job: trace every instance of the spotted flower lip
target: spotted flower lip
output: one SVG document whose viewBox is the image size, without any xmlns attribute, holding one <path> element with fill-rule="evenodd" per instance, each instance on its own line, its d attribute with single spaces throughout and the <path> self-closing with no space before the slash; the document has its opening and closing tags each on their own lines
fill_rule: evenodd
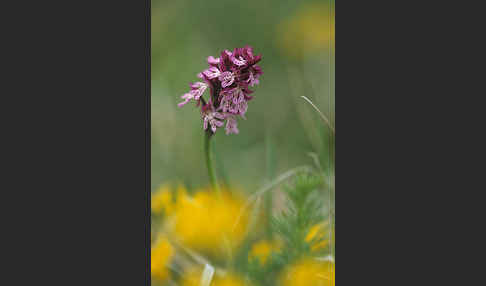
<svg viewBox="0 0 486 286">
<path fill-rule="evenodd" d="M 209 67 L 197 75 L 204 82 L 197 82 L 189 84 L 192 90 L 180 97 L 185 100 L 178 104 L 179 108 L 192 100 L 196 100 L 197 106 L 201 105 L 201 113 L 203 124 L 203 129 L 214 133 L 226 123 L 225 130 L 227 134 L 238 134 L 237 121 L 238 116 L 244 119 L 248 108 L 248 102 L 254 97 L 249 95 L 254 92 L 247 87 L 252 87 L 260 83 L 259 77 L 263 74 L 262 68 L 256 64 L 261 61 L 262 55 L 254 55 L 253 48 L 249 46 L 241 48 L 236 48 L 232 51 L 227 50 L 223 50 L 218 58 L 212 56 L 206 57 Z M 203 96 L 208 86 L 210 91 L 207 101 Z"/>
<path fill-rule="evenodd" d="M 234 76 L 232 72 L 227 71 L 222 73 L 221 73 L 218 78 L 221 82 L 221 86 L 224 88 L 231 86 L 234 81 Z"/>
</svg>

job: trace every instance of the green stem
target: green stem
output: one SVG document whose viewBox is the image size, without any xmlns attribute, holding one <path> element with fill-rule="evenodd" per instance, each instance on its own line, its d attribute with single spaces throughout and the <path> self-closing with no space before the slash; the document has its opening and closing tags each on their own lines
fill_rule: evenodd
<svg viewBox="0 0 486 286">
<path fill-rule="evenodd" d="M 217 181 L 215 169 L 214 164 L 213 156 L 210 145 L 212 134 L 211 130 L 207 129 L 209 130 L 205 133 L 204 147 L 206 162 L 206 166 L 207 166 L 210 183 L 212 187 L 218 194 L 219 195 L 221 195 L 221 191 Z"/>
</svg>

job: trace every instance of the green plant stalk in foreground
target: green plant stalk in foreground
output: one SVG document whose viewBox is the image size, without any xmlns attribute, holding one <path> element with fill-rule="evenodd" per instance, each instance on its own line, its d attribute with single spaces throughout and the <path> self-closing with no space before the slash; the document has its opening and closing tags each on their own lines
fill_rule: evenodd
<svg viewBox="0 0 486 286">
<path fill-rule="evenodd" d="M 206 162 L 206 166 L 208 170 L 208 174 L 211 186 L 217 193 L 220 197 L 221 195 L 221 190 L 218 183 L 215 170 L 213 154 L 212 155 L 211 144 L 212 131 L 209 128 L 205 133 L 204 145 L 204 149 Z"/>
</svg>

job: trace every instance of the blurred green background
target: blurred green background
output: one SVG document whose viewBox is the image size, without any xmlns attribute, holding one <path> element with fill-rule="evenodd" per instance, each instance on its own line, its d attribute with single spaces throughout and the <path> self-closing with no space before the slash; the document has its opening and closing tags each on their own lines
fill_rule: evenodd
<svg viewBox="0 0 486 286">
<path fill-rule="evenodd" d="M 179 109 L 180 96 L 189 90 L 188 82 L 199 81 L 196 75 L 208 66 L 206 60 L 209 55 L 218 57 L 221 51 L 247 45 L 253 46 L 255 54 L 262 54 L 262 60 L 259 64 L 264 72 L 257 87 L 253 87 L 255 98 L 250 101 L 246 120 L 239 120 L 240 135 L 225 135 L 224 130 L 217 132 L 214 145 L 219 168 L 219 176 L 248 192 L 253 192 L 267 180 L 291 168 L 304 164 L 311 165 L 313 160 L 308 156 L 309 151 L 317 153 L 324 169 L 333 165 L 333 156 L 329 156 L 334 147 L 330 132 L 310 105 L 299 96 L 305 96 L 312 100 L 334 125 L 334 9 L 329 1 L 237 1 L 231 0 L 209 1 L 168 1 L 152 0 L 152 70 L 151 74 L 152 80 L 152 150 L 152 191 L 164 183 L 183 183 L 190 189 L 209 185 L 203 150 L 203 132 L 199 109 L 192 102 Z"/>
</svg>

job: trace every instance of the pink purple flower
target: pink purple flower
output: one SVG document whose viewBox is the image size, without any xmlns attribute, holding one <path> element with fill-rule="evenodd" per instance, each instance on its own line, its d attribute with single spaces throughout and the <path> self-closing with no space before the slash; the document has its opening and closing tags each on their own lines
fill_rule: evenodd
<svg viewBox="0 0 486 286">
<path fill-rule="evenodd" d="M 248 88 L 259 84 L 259 78 L 263 73 L 261 67 L 256 64 L 261 60 L 261 55 L 254 56 L 252 47 L 247 46 L 243 48 L 237 48 L 232 51 L 224 50 L 217 59 L 211 55 L 207 59 L 209 67 L 197 75 L 205 82 L 197 82 L 189 85 L 192 90 L 180 97 L 185 100 L 177 105 L 180 107 L 195 99 L 198 107 L 202 102 L 201 109 L 204 130 L 210 130 L 213 134 L 226 122 L 226 134 L 238 134 L 237 121 L 237 117 L 245 118 L 245 114 L 248 108 L 248 101 L 252 99 L 250 95 L 253 91 Z M 209 98 L 205 100 L 203 95 L 208 86 L 210 90 Z"/>
</svg>

